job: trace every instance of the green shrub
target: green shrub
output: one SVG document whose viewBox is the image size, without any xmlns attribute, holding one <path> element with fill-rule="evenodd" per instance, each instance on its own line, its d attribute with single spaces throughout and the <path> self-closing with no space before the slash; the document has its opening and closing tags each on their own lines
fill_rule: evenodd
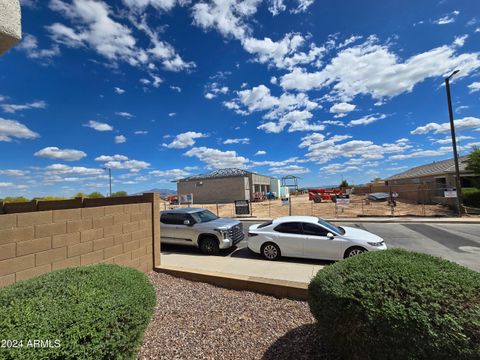
<svg viewBox="0 0 480 360">
<path fill-rule="evenodd" d="M 480 274 L 454 263 L 432 256 L 396 249 L 376 252 L 370 252 L 338 262 L 319 271 L 309 284 L 309 303 L 311 311 L 318 323 L 322 337 L 326 344 L 337 350 L 346 359 L 450 359 L 480 359 Z"/>
<path fill-rule="evenodd" d="M 0 347 L 0 359 L 134 359 L 155 305 L 155 292 L 147 277 L 142 273 L 134 269 L 112 265 L 103 264 L 99 265 L 67 269 L 53 272 L 0 289 L 0 339 L 23 340 L 22 346 L 15 349 Z M 51 340 L 51 347 L 33 347 L 33 340 Z"/>
<path fill-rule="evenodd" d="M 462 189 L 462 196 L 464 205 L 474 207 L 480 208 L 480 189 L 472 188 L 465 188 L 467 189 Z"/>
</svg>

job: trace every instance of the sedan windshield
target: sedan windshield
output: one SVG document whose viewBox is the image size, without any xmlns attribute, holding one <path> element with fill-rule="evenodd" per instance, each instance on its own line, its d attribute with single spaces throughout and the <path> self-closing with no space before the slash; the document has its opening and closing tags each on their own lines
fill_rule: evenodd
<svg viewBox="0 0 480 360">
<path fill-rule="evenodd" d="M 334 232 L 334 233 L 342 235 L 345 234 L 345 230 L 343 228 L 339 227 L 336 226 L 320 218 L 319 219 L 318 223 L 327 229 Z"/>
<path fill-rule="evenodd" d="M 218 219 L 218 218 L 215 214 L 208 210 L 204 210 L 202 211 L 189 214 L 192 216 L 196 223 L 203 223 L 211 221 Z"/>
</svg>

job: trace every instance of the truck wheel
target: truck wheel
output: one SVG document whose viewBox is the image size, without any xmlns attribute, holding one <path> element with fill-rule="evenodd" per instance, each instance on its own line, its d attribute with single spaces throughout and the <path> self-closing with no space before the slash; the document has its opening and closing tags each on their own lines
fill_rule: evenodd
<svg viewBox="0 0 480 360">
<path fill-rule="evenodd" d="M 219 251 L 219 247 L 218 240 L 212 237 L 207 237 L 203 239 L 202 239 L 200 243 L 200 249 L 203 254 L 208 255 L 218 255 Z"/>
</svg>

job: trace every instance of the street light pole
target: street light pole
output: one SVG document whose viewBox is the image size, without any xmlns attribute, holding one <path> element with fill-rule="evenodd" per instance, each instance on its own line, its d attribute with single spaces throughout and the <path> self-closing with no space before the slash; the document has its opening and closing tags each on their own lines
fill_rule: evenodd
<svg viewBox="0 0 480 360">
<path fill-rule="evenodd" d="M 106 167 L 102 169 L 107 170 L 108 170 L 109 174 L 109 197 L 113 196 L 112 195 L 112 181 L 111 172 L 111 168 L 106 168 Z"/>
<path fill-rule="evenodd" d="M 445 78 L 449 115 L 452 142 L 453 152 L 455 167 L 455 181 L 457 197 L 456 198 L 456 204 L 457 208 L 458 216 L 461 216 L 462 212 L 461 208 L 462 198 L 461 200 L 462 195 L 461 188 L 460 176 L 458 156 L 457 150 L 454 120 L 450 88 L 450 79 L 461 70 L 455 70 L 451 75 Z"/>
</svg>

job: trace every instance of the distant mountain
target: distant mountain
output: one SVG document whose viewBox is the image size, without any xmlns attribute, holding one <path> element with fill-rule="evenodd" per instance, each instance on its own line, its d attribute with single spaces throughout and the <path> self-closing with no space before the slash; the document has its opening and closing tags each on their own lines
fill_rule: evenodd
<svg viewBox="0 0 480 360">
<path fill-rule="evenodd" d="M 144 193 L 155 192 L 161 193 L 159 194 L 162 196 L 174 195 L 176 194 L 176 190 L 169 189 L 165 189 L 153 188 L 155 189 L 146 190 L 133 195 L 140 195 Z"/>
</svg>

